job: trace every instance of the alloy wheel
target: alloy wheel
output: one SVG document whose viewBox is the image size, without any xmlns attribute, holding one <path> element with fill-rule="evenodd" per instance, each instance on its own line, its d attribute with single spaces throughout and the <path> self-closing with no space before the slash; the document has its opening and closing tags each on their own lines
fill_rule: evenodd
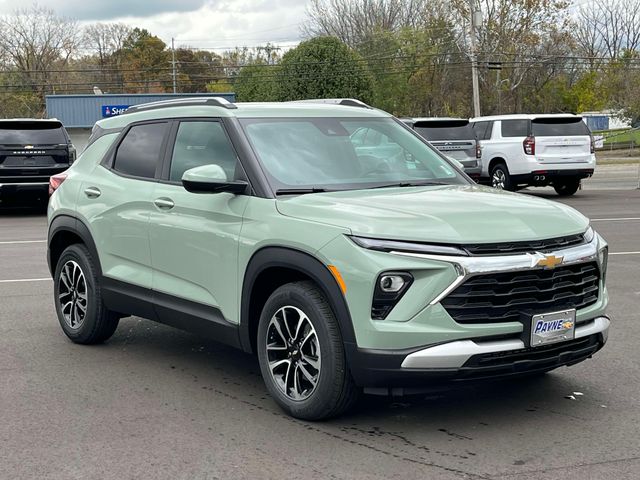
<svg viewBox="0 0 640 480">
<path fill-rule="evenodd" d="M 277 310 L 271 319 L 267 328 L 266 349 L 269 370 L 271 377 L 282 393 L 292 400 L 297 401 L 306 399 L 315 391 L 320 377 L 321 363 L 321 355 L 318 337 L 316 331 L 308 317 L 302 310 L 293 306 L 284 306 Z"/>
<path fill-rule="evenodd" d="M 504 190 L 505 188 L 506 177 L 505 172 L 500 169 L 497 169 L 493 172 L 492 177 L 492 186 L 497 189 Z"/>
<path fill-rule="evenodd" d="M 79 264 L 73 260 L 69 260 L 63 265 L 58 282 L 58 300 L 63 317 L 65 322 L 69 328 L 76 330 L 80 328 L 84 322 L 86 315 L 88 303 L 87 296 L 87 286 L 84 274 Z"/>
</svg>

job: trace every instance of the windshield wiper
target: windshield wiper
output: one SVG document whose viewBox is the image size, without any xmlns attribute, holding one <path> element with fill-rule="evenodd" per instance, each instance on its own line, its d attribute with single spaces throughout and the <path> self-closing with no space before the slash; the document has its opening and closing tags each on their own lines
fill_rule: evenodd
<svg viewBox="0 0 640 480">
<path fill-rule="evenodd" d="M 403 187 L 408 187 L 427 186 L 450 185 L 452 184 L 441 182 L 428 181 L 426 182 L 402 182 L 390 184 L 381 185 L 370 188 L 382 188 Z"/>
<path fill-rule="evenodd" d="M 276 190 L 276 195 L 298 194 L 317 193 L 331 191 L 324 188 L 318 187 L 312 187 L 310 188 L 285 188 Z"/>
</svg>

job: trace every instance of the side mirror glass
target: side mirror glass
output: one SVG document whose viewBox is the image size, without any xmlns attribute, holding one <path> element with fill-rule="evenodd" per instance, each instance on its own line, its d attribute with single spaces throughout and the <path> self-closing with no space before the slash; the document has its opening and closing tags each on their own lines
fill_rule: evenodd
<svg viewBox="0 0 640 480">
<path fill-rule="evenodd" d="M 182 179 L 182 184 L 187 191 L 194 193 L 219 193 L 226 192 L 236 194 L 240 194 L 246 192 L 248 186 L 247 182 L 241 180 L 229 181 L 225 172 L 219 165 L 211 164 L 192 168 L 184 172 Z"/>
</svg>

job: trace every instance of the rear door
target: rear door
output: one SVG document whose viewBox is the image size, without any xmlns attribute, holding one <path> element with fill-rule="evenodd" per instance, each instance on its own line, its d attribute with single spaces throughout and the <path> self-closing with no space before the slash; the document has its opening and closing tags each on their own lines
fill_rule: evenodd
<svg viewBox="0 0 640 480">
<path fill-rule="evenodd" d="M 551 164 L 585 163 L 591 160 L 591 135 L 587 126 L 580 117 L 540 117 L 532 120 L 531 129 L 535 139 L 536 157 L 540 163 Z"/>
<path fill-rule="evenodd" d="M 86 220 L 97 247 L 104 276 L 128 284 L 132 284 L 151 291 L 152 285 L 151 262 L 149 239 L 149 216 L 153 207 L 152 198 L 156 182 L 162 168 L 161 159 L 163 155 L 170 125 L 166 120 L 134 124 L 124 134 L 108 157 L 87 176 L 80 189 L 77 204 L 78 213 Z"/>
</svg>

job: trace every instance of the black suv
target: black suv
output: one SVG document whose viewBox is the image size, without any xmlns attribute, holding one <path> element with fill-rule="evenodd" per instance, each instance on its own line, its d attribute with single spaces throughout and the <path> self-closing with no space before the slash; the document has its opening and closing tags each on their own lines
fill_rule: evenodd
<svg viewBox="0 0 640 480">
<path fill-rule="evenodd" d="M 9 120 L 0 120 L 0 199 L 4 201 L 24 195 L 36 199 L 47 200 L 50 177 L 67 169 L 75 160 L 76 152 L 66 131 L 61 122 L 55 119 L 13 119 Z"/>
</svg>

